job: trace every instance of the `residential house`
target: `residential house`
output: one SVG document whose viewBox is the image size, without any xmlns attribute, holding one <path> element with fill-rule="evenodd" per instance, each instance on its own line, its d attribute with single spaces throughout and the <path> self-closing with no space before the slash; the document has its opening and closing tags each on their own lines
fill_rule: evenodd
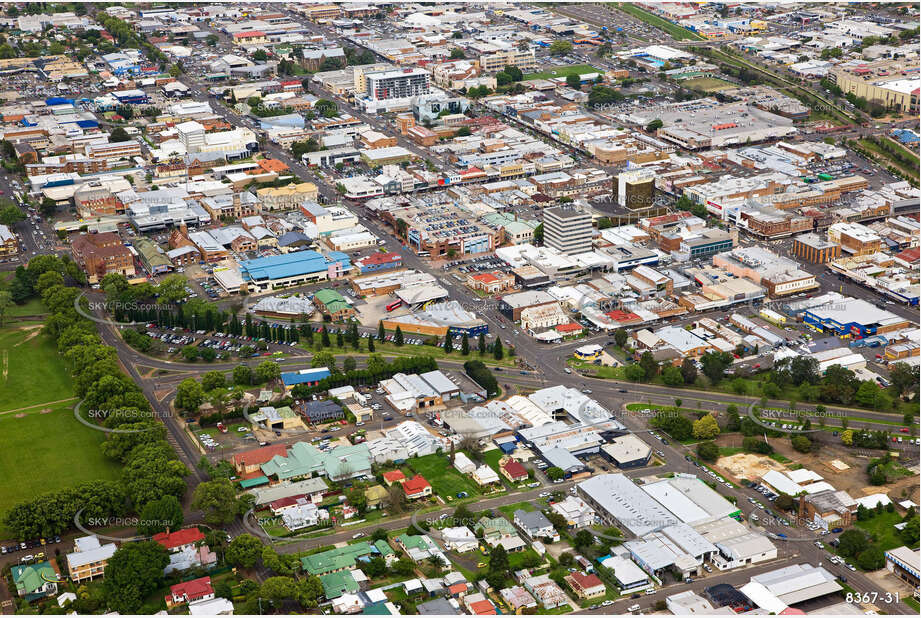
<svg viewBox="0 0 921 618">
<path fill-rule="evenodd" d="M 524 579 L 524 586 L 538 601 L 544 609 L 553 609 L 567 604 L 567 597 L 565 593 L 547 574 L 535 576 Z"/>
<path fill-rule="evenodd" d="M 509 521 L 502 517 L 489 518 L 484 516 L 479 519 L 477 523 L 477 528 L 483 530 L 483 539 L 491 548 L 500 545 L 508 552 L 515 552 L 523 550 L 527 547 L 526 543 L 519 537 L 515 528 Z"/>
<path fill-rule="evenodd" d="M 579 599 L 589 599 L 598 597 L 602 597 L 606 595 L 606 588 L 604 584 L 598 576 L 594 574 L 586 574 L 576 570 L 563 578 Z"/>
<path fill-rule="evenodd" d="M 402 483 L 403 490 L 407 499 L 412 500 L 428 497 L 432 495 L 432 488 L 430 484 L 422 475 L 417 474 L 412 478 L 407 480 Z"/>
<path fill-rule="evenodd" d="M 521 586 L 516 585 L 511 587 L 500 590 L 500 595 L 505 603 L 517 614 L 526 613 L 532 613 L 525 610 L 536 610 L 538 603 L 531 594 Z"/>
<path fill-rule="evenodd" d="M 18 596 L 29 602 L 57 594 L 58 588 L 57 584 L 61 579 L 54 565 L 48 561 L 25 565 L 15 565 L 11 567 L 11 574 Z"/>
<path fill-rule="evenodd" d="M 215 598 L 215 593 L 212 585 L 210 576 L 205 576 L 196 579 L 176 584 L 170 587 L 170 592 L 165 598 L 167 609 L 171 609 L 177 606 L 200 601 L 207 601 Z"/>
<path fill-rule="evenodd" d="M 472 475 L 473 480 L 480 486 L 484 486 L 495 483 L 499 483 L 500 479 L 498 475 L 490 466 L 483 464 L 474 471 Z"/>
<path fill-rule="evenodd" d="M 246 477 L 257 472 L 261 475 L 261 466 L 269 461 L 276 456 L 284 457 L 287 453 L 287 447 L 283 444 L 274 444 L 263 447 L 246 451 L 232 455 L 231 461 L 238 476 Z"/>
<path fill-rule="evenodd" d="M 465 526 L 458 526 L 445 528 L 441 532 L 443 541 L 447 549 L 460 553 L 463 553 L 476 550 L 478 546 L 478 541 L 475 535 Z"/>
<path fill-rule="evenodd" d="M 517 509 L 514 513 L 514 524 L 531 540 L 538 540 L 546 538 L 551 538 L 554 542 L 559 541 L 559 534 L 545 515 L 539 511 L 525 511 L 522 509 Z"/>
<path fill-rule="evenodd" d="M 564 500 L 551 504 L 552 510 L 560 515 L 566 520 L 568 529 L 587 527 L 595 523 L 596 514 L 593 508 L 580 498 L 573 496 L 567 496 Z"/>
<path fill-rule="evenodd" d="M 0 224 L 0 256 L 9 256 L 16 255 L 19 251 L 18 240 L 16 236 L 8 226 Z"/>
<path fill-rule="evenodd" d="M 527 480 L 529 477 L 527 469 L 519 462 L 511 458 L 504 458 L 504 460 L 500 460 L 499 465 L 500 473 L 513 483 L 521 482 Z"/>
<path fill-rule="evenodd" d="M 154 535 L 153 540 L 165 548 L 170 553 L 170 563 L 164 568 L 164 573 L 168 574 L 175 571 L 182 571 L 192 568 L 209 568 L 217 563 L 217 557 L 204 542 L 206 536 L 197 528 L 187 528 L 174 532 L 165 532 Z"/>
</svg>

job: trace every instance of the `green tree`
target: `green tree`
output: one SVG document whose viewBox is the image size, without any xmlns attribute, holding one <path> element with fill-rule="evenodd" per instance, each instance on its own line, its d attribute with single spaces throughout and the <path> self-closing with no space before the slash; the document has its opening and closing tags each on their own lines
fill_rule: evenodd
<svg viewBox="0 0 921 618">
<path fill-rule="evenodd" d="M 641 356 L 638 364 L 644 371 L 646 380 L 652 380 L 657 375 L 659 367 L 651 352 L 647 350 Z"/>
<path fill-rule="evenodd" d="M 544 227 L 542 221 L 534 228 L 533 233 L 533 238 L 535 245 L 540 245 L 543 243 L 544 233 Z"/>
<path fill-rule="evenodd" d="M 807 437 L 803 435 L 794 435 L 791 439 L 791 444 L 794 449 L 795 450 L 802 453 L 807 453 L 811 451 L 812 445 L 812 441 Z"/>
<path fill-rule="evenodd" d="M 204 389 L 200 383 L 192 378 L 187 378 L 178 385 L 174 402 L 177 408 L 191 414 L 197 411 L 205 399 Z"/>
<path fill-rule="evenodd" d="M 657 129 L 662 128 L 663 124 L 662 120 L 657 118 L 650 122 L 646 127 L 646 131 L 650 133 L 654 133 Z"/>
<path fill-rule="evenodd" d="M 711 439 L 716 437 L 720 433 L 720 429 L 716 420 L 711 414 L 706 414 L 698 420 L 693 422 L 693 436 L 698 439 Z"/>
<path fill-rule="evenodd" d="M 550 55 L 565 55 L 571 53 L 573 49 L 573 45 L 570 41 L 559 39 L 552 42 L 549 48 Z"/>
<path fill-rule="evenodd" d="M 865 533 L 858 528 L 850 528 L 842 533 L 839 537 L 838 553 L 846 557 L 851 557 L 856 556 L 865 550 L 869 547 L 869 542 Z"/>
<path fill-rule="evenodd" d="M 254 373 L 256 381 L 260 383 L 266 383 L 280 378 L 281 372 L 279 365 L 272 361 L 265 361 L 256 366 Z"/>
<path fill-rule="evenodd" d="M 234 384 L 244 386 L 251 386 L 253 381 L 253 372 L 249 366 L 245 365 L 240 365 L 235 367 L 232 374 L 232 379 Z"/>
<path fill-rule="evenodd" d="M 243 534 L 233 539 L 228 548 L 225 555 L 226 561 L 233 566 L 245 568 L 251 568 L 255 566 L 262 556 L 263 546 L 262 542 L 257 538 L 248 534 Z"/>
<path fill-rule="evenodd" d="M 224 373 L 220 371 L 209 371 L 202 375 L 201 382 L 203 389 L 207 391 L 225 387 L 226 383 Z"/>
<path fill-rule="evenodd" d="M 504 352 L 502 343 L 500 338 L 498 336 L 493 343 L 493 356 L 495 360 L 502 360 L 504 356 Z"/>
<path fill-rule="evenodd" d="M 462 336 L 461 347 L 461 353 L 465 356 L 469 355 L 470 349 L 469 339 L 468 335 L 465 331 Z"/>
<path fill-rule="evenodd" d="M 545 473 L 547 477 L 554 481 L 562 479 L 564 476 L 564 472 L 561 468 L 554 466 L 547 469 Z"/>
<path fill-rule="evenodd" d="M 178 530 L 182 525 L 184 518 L 182 507 L 178 499 L 172 495 L 166 495 L 161 498 L 147 503 L 140 512 L 138 528 L 138 534 L 149 536 L 169 530 Z"/>
<path fill-rule="evenodd" d="M 393 340 L 394 345 L 398 346 L 402 346 L 404 343 L 404 337 L 401 328 L 397 325 L 394 336 L 394 342 Z"/>
<path fill-rule="evenodd" d="M 132 543 L 125 543 L 115 551 L 105 567 L 103 588 L 108 608 L 123 614 L 138 614 L 148 595 L 158 588 L 163 578 L 163 570 L 169 563 L 168 551 L 158 543 L 151 541 L 141 541 Z"/>
<path fill-rule="evenodd" d="M 708 441 L 706 442 L 701 442 L 697 444 L 696 449 L 697 454 L 703 461 L 713 462 L 717 460 L 719 456 L 719 449 L 715 442 Z"/>
<path fill-rule="evenodd" d="M 683 385 L 684 381 L 680 369 L 672 365 L 667 365 L 662 372 L 662 379 L 665 384 L 671 386 L 676 386 Z"/>
<path fill-rule="evenodd" d="M 682 362 L 680 370 L 685 384 L 692 384 L 696 381 L 697 375 L 697 369 L 693 360 L 689 358 L 685 358 Z"/>
<path fill-rule="evenodd" d="M 566 78 L 566 83 L 568 87 L 577 90 L 581 89 L 581 79 L 579 75 L 574 73 L 570 73 Z"/>
<path fill-rule="evenodd" d="M 614 331 L 614 337 L 615 343 L 619 348 L 624 348 L 628 338 L 628 334 L 624 328 L 619 328 Z"/>
<path fill-rule="evenodd" d="M 478 351 L 481 356 L 487 352 L 487 346 L 485 337 L 485 333 L 480 333 L 478 339 Z"/>
<path fill-rule="evenodd" d="M 16 223 L 27 218 L 19 207 L 11 203 L 6 203 L 1 205 L 0 206 L 0 224 L 2 224 L 12 228 Z M 7 199 L 2 201 L 7 202 Z"/>
<path fill-rule="evenodd" d="M 231 523 L 240 512 L 241 504 L 237 499 L 235 487 L 229 479 L 221 478 L 214 480 L 200 483 L 194 491 L 191 505 L 193 509 L 200 510 L 204 513 L 204 521 L 210 525 L 223 526 Z"/>
</svg>

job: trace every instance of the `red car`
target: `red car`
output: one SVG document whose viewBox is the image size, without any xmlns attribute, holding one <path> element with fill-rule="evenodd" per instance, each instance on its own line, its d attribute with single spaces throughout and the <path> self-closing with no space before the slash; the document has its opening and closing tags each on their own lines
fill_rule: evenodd
<svg viewBox="0 0 921 618">
<path fill-rule="evenodd" d="M 908 433 L 910 432 L 909 428 L 905 427 L 902 427 L 900 430 L 901 433 Z"/>
</svg>

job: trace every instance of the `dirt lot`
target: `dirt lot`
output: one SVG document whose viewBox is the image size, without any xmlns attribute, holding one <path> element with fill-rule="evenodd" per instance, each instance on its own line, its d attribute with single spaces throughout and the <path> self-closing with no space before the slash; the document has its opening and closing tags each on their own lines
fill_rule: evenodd
<svg viewBox="0 0 921 618">
<path fill-rule="evenodd" d="M 721 457 L 717 462 L 717 467 L 723 470 L 736 480 L 741 479 L 747 479 L 752 480 L 761 478 L 764 474 L 771 470 L 783 471 L 787 468 L 781 464 L 763 455 L 744 453 L 740 453 L 726 457 Z"/>
</svg>

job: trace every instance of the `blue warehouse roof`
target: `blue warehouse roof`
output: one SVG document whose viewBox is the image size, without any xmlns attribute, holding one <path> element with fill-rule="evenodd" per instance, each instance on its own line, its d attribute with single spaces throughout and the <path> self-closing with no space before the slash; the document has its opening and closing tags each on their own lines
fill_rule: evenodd
<svg viewBox="0 0 921 618">
<path fill-rule="evenodd" d="M 286 372 L 281 374 L 282 381 L 287 386 L 293 386 L 298 384 L 307 383 L 318 382 L 331 375 L 329 369 L 325 367 L 308 369 L 297 372 Z"/>
<path fill-rule="evenodd" d="M 280 255 L 254 259 L 240 262 L 240 270 L 244 278 L 256 281 L 281 279 L 325 271 L 329 263 L 326 257 L 316 251 L 306 250 Z"/>
</svg>

